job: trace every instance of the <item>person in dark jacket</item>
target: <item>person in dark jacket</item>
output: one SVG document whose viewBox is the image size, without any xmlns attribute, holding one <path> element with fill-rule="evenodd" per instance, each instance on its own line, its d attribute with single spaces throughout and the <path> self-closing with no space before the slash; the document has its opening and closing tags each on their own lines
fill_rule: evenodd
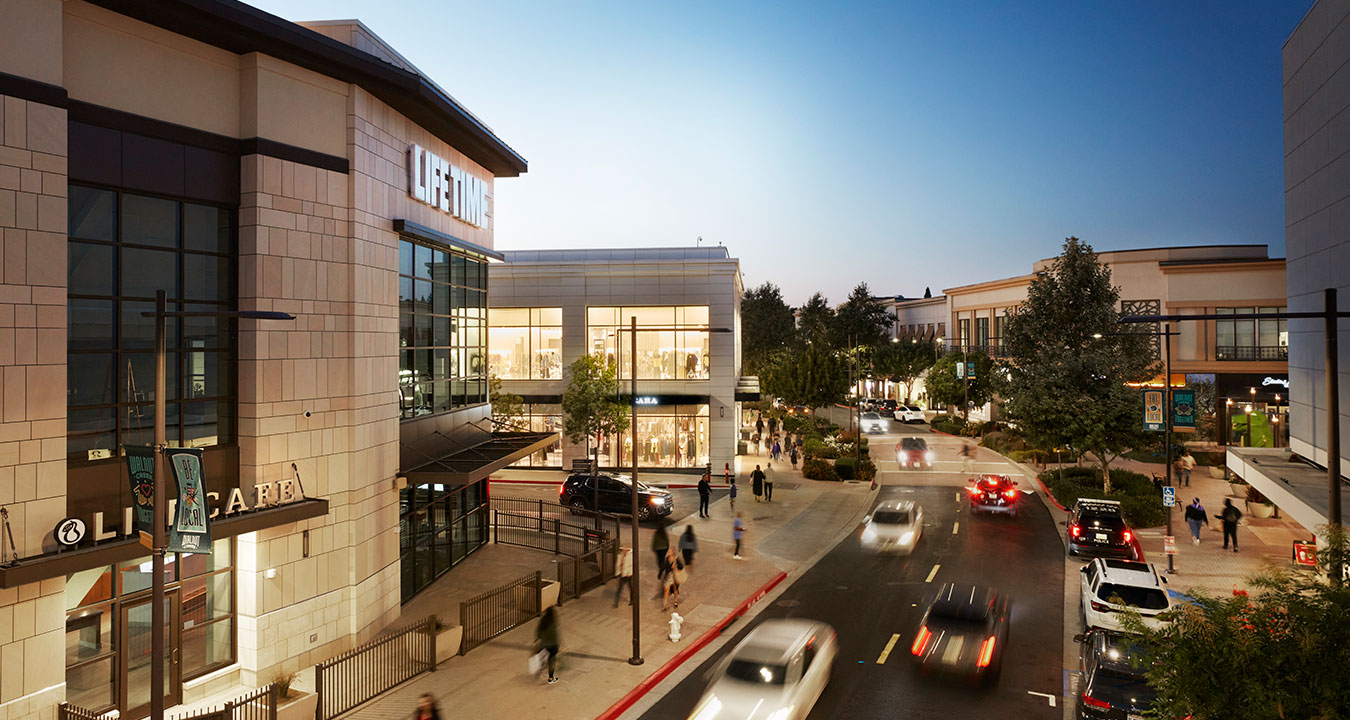
<svg viewBox="0 0 1350 720">
<path fill-rule="evenodd" d="M 680 537 L 678 541 L 678 546 L 681 553 L 685 566 L 691 565 L 695 553 L 698 549 L 698 543 L 692 525 L 687 525 L 686 530 Z"/>
<path fill-rule="evenodd" d="M 536 639 L 541 649 L 548 652 L 547 668 L 548 672 L 548 683 L 553 684 L 557 682 L 556 672 L 556 657 L 558 653 L 560 642 L 558 624 L 554 607 L 550 606 L 544 610 L 536 631 Z"/>
<path fill-rule="evenodd" d="M 752 492 L 757 502 L 759 502 L 764 491 L 764 484 L 765 474 L 759 465 L 756 466 L 751 476 L 752 482 Z"/>
<path fill-rule="evenodd" d="M 1228 550 L 1230 537 L 1231 538 L 1234 553 L 1238 552 L 1236 528 L 1243 514 L 1232 504 L 1231 499 L 1225 498 L 1223 511 L 1214 517 L 1221 520 L 1224 544 L 1223 548 Z"/>
<path fill-rule="evenodd" d="M 1202 524 L 1208 527 L 1208 516 L 1205 509 L 1201 504 L 1198 497 L 1193 499 L 1193 502 L 1185 508 L 1184 518 L 1188 525 L 1193 538 L 1193 544 L 1199 545 L 1200 541 L 1200 529 Z"/>
<path fill-rule="evenodd" d="M 710 470 L 706 470 L 698 482 L 697 488 L 699 497 L 699 517 L 704 518 L 709 517 L 709 506 L 711 490 L 710 485 L 710 480 L 711 474 Z"/>
<path fill-rule="evenodd" d="M 424 692 L 419 695 L 417 709 L 414 714 L 414 720 L 440 720 L 439 710 L 438 706 L 433 697 L 430 693 Z"/>
<path fill-rule="evenodd" d="M 663 579 L 668 569 L 667 565 L 665 561 L 666 554 L 670 547 L 670 541 L 664 526 L 658 526 L 653 535 L 651 547 L 656 559 L 658 572 L 657 579 L 659 580 Z"/>
</svg>

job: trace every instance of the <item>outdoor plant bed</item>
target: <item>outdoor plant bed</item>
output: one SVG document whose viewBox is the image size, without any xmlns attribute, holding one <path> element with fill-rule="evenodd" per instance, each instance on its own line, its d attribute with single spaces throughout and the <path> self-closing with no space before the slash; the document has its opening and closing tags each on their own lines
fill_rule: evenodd
<svg viewBox="0 0 1350 720">
<path fill-rule="evenodd" d="M 318 695 L 312 692 L 304 692 L 292 688 L 288 690 L 288 695 L 278 697 L 277 720 L 309 720 L 315 717 L 317 707 Z"/>
<path fill-rule="evenodd" d="M 1079 498 L 1107 499 L 1119 501 L 1125 521 L 1134 528 L 1145 528 L 1161 526 L 1166 522 L 1166 516 L 1158 490 L 1154 486 L 1151 479 L 1141 474 L 1119 469 L 1110 471 L 1112 489 L 1110 493 L 1104 492 L 1101 470 L 1097 467 L 1070 466 L 1059 469 L 1048 469 L 1037 476 L 1059 504 L 1067 508 L 1073 507 Z"/>
</svg>

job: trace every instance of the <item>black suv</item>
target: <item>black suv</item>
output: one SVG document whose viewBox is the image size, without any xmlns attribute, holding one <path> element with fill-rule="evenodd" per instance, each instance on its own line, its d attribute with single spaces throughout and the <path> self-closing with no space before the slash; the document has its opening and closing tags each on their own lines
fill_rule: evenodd
<svg viewBox="0 0 1350 720">
<path fill-rule="evenodd" d="M 979 477 L 973 486 L 969 488 L 970 510 L 972 516 L 979 513 L 1017 515 L 1021 492 L 1012 478 L 1006 475 L 984 474 Z"/>
<path fill-rule="evenodd" d="M 595 503 L 598 495 L 598 509 L 602 512 L 625 515 L 631 515 L 631 492 L 632 480 L 626 476 L 599 475 L 594 478 L 598 483 L 598 494 L 594 489 L 592 476 L 588 474 L 573 474 L 559 488 L 559 502 L 575 512 L 596 510 Z M 666 490 L 650 486 L 638 481 L 638 516 L 640 520 L 669 516 L 673 510 L 673 500 L 671 494 Z"/>
<path fill-rule="evenodd" d="M 1120 503 L 1116 501 L 1080 498 L 1070 513 L 1067 523 L 1069 531 L 1067 549 L 1069 555 L 1086 554 L 1142 561 L 1142 555 L 1135 537 L 1122 518 Z"/>
<path fill-rule="evenodd" d="M 1080 693 L 1077 698 L 1075 717 L 1081 720 L 1124 720 L 1141 717 L 1150 709 L 1156 698 L 1155 690 L 1148 685 L 1145 676 L 1148 666 L 1148 654 L 1135 637 L 1103 630 L 1092 630 L 1084 635 L 1074 636 L 1082 644 Z"/>
</svg>

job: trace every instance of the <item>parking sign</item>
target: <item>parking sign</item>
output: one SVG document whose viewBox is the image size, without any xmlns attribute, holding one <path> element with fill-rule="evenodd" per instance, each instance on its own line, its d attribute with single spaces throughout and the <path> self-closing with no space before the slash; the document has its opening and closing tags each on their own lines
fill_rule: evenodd
<svg viewBox="0 0 1350 720">
<path fill-rule="evenodd" d="M 1176 506 L 1176 498 L 1175 487 L 1169 486 L 1165 486 L 1162 488 L 1163 492 L 1163 502 L 1164 506 L 1170 508 Z"/>
</svg>

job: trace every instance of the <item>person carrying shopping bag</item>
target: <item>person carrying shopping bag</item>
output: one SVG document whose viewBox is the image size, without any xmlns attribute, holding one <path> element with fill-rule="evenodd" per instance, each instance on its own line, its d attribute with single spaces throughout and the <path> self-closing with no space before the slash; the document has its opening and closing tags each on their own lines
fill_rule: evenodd
<svg viewBox="0 0 1350 720">
<path fill-rule="evenodd" d="M 556 660 L 560 644 L 559 631 L 555 608 L 552 606 L 545 608 L 536 630 L 536 642 L 538 647 L 547 654 L 547 658 L 548 684 L 555 684 L 558 680 L 556 673 Z"/>
<path fill-rule="evenodd" d="M 614 598 L 613 607 L 617 608 L 619 601 L 624 589 L 627 588 L 629 593 L 629 605 L 636 601 L 633 583 L 633 557 L 632 548 L 625 546 L 620 549 L 619 556 L 616 561 L 616 576 L 618 580 Z"/>
</svg>

